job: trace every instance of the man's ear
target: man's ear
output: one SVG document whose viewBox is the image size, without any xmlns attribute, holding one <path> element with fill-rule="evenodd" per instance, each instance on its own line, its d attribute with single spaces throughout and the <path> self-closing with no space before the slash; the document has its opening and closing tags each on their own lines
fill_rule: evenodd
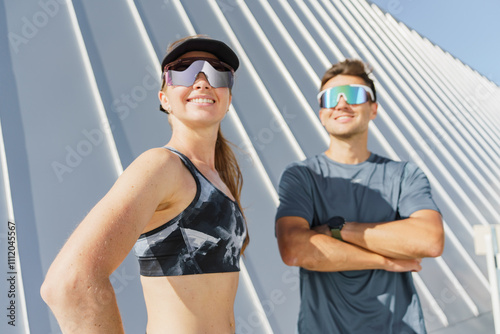
<svg viewBox="0 0 500 334">
<path fill-rule="evenodd" d="M 322 125 L 325 126 L 325 124 L 323 120 L 324 107 L 323 109 L 322 107 L 319 111 L 319 117 Z"/>
<path fill-rule="evenodd" d="M 378 103 L 376 102 L 372 102 L 370 108 L 371 106 L 371 114 L 370 119 L 372 120 L 376 118 L 378 111 Z"/>
</svg>

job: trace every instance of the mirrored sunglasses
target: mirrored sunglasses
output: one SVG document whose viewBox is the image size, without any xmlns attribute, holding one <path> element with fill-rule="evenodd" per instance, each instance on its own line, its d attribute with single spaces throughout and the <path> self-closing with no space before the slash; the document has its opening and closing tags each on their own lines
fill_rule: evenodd
<svg viewBox="0 0 500 334">
<path fill-rule="evenodd" d="M 177 85 L 189 87 L 193 85 L 200 72 L 203 72 L 205 75 L 210 85 L 215 88 L 219 88 L 223 87 L 232 88 L 234 79 L 234 70 L 228 65 L 216 59 L 196 57 L 197 58 L 185 58 L 179 59 L 166 65 L 164 69 L 165 82 L 169 86 L 175 86 Z"/>
<path fill-rule="evenodd" d="M 370 87 L 362 85 L 353 84 L 351 85 L 346 85 L 329 88 L 320 92 L 317 96 L 321 108 L 332 108 L 336 107 L 340 99 L 340 96 L 343 96 L 346 102 L 351 105 L 356 104 L 361 104 L 370 101 L 374 101 L 374 95 L 372 90 Z"/>
</svg>

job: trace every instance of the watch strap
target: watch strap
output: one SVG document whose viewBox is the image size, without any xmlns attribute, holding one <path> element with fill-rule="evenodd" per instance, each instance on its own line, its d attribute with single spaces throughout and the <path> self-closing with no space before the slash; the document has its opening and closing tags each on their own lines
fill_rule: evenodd
<svg viewBox="0 0 500 334">
<path fill-rule="evenodd" d="M 343 241 L 342 237 L 341 236 L 341 230 L 339 229 L 333 228 L 332 230 L 331 228 L 331 233 L 332 237 L 338 240 Z"/>
</svg>

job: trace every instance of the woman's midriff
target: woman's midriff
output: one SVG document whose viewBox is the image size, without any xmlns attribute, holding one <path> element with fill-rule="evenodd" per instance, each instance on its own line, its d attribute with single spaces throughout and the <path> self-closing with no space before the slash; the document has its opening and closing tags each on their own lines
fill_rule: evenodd
<svg viewBox="0 0 500 334">
<path fill-rule="evenodd" d="M 233 308 L 238 284 L 239 272 L 226 273 L 159 277 L 147 277 L 141 276 L 141 281 L 144 293 L 148 316 L 147 334 L 169 333 L 180 333 L 235 334 L 234 312 Z"/>
</svg>

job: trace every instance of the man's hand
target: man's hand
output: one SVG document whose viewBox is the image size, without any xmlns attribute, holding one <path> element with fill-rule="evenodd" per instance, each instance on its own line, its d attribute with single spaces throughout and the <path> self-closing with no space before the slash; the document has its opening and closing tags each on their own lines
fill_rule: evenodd
<svg viewBox="0 0 500 334">
<path fill-rule="evenodd" d="M 411 259 L 407 260 L 397 259 L 386 258 L 386 266 L 385 270 L 395 272 L 406 272 L 410 271 L 414 272 L 418 272 L 422 269 L 421 264 L 422 259 Z"/>
<path fill-rule="evenodd" d="M 315 226 L 310 229 L 313 230 L 318 233 L 323 234 L 324 234 L 331 237 L 332 236 L 330 228 L 327 224 L 323 224 L 321 225 Z"/>
</svg>

